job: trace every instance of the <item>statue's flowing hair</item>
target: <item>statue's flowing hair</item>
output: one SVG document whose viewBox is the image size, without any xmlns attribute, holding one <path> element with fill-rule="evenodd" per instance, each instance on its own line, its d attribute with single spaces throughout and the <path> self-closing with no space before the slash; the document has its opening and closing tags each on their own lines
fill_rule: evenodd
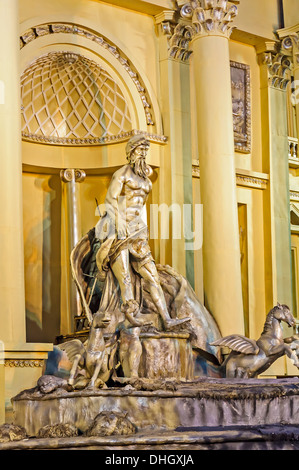
<svg viewBox="0 0 299 470">
<path fill-rule="evenodd" d="M 289 307 L 288 306 L 283 304 L 284 305 L 277 305 L 273 307 L 267 315 L 266 320 L 262 334 L 266 333 L 267 332 L 272 329 L 272 323 L 274 314 L 279 310 L 284 312 L 289 311 Z"/>
</svg>

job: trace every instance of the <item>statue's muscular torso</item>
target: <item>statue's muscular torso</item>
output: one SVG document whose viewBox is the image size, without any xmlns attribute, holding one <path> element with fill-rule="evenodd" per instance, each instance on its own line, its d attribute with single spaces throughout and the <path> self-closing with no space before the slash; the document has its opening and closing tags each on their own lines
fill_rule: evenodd
<svg viewBox="0 0 299 470">
<path fill-rule="evenodd" d="M 148 195 L 152 188 L 152 184 L 149 178 L 144 178 L 136 175 L 132 167 L 128 164 L 116 171 L 113 176 L 106 195 L 105 204 L 113 207 L 114 211 L 117 211 L 122 218 L 128 223 L 134 220 L 140 216 Z M 107 211 L 109 212 L 109 208 L 107 206 Z"/>
</svg>

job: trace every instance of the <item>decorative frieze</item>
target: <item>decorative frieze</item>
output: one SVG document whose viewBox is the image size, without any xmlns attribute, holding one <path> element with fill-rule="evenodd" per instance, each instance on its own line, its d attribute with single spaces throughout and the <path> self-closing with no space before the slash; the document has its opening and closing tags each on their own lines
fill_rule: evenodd
<svg viewBox="0 0 299 470">
<path fill-rule="evenodd" d="M 38 359 L 32 360 L 20 360 L 8 359 L 4 361 L 4 366 L 7 367 L 17 367 L 24 368 L 43 367 L 44 365 L 44 360 L 36 360 Z"/>
<path fill-rule="evenodd" d="M 52 23 L 50 24 L 46 24 L 38 25 L 25 31 L 20 38 L 20 47 L 21 49 L 34 40 L 42 36 L 60 33 L 78 35 L 90 40 L 103 47 L 113 55 L 118 60 L 133 82 L 137 89 L 144 108 L 147 125 L 154 125 L 154 123 L 151 109 L 152 105 L 150 101 L 149 96 L 144 84 L 138 74 L 137 71 L 124 54 L 113 44 L 104 37 L 97 34 L 87 28 L 83 28 L 71 23 Z"/>
<path fill-rule="evenodd" d="M 266 178 L 257 177 L 249 175 L 245 175 L 240 173 L 236 173 L 236 181 L 238 186 L 242 186 L 251 188 L 264 190 L 267 189 L 268 181 Z"/>
</svg>

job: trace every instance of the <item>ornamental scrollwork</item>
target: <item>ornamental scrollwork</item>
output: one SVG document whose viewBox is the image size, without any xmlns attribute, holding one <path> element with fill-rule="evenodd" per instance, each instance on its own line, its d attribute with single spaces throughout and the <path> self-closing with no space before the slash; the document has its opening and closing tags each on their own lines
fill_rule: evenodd
<svg viewBox="0 0 299 470">
<path fill-rule="evenodd" d="M 44 363 L 44 360 L 16 360 L 8 359 L 10 360 L 5 360 L 4 366 L 7 367 L 16 367 L 24 368 L 32 367 L 30 368 L 37 367 L 43 367 Z"/>
<path fill-rule="evenodd" d="M 282 90 L 286 90 L 288 84 L 291 78 L 289 72 L 292 67 L 292 61 L 290 57 L 286 55 L 281 51 L 275 53 L 271 52 L 267 52 L 263 53 L 262 58 L 262 64 L 267 65 L 269 72 L 269 85 Z"/>
</svg>

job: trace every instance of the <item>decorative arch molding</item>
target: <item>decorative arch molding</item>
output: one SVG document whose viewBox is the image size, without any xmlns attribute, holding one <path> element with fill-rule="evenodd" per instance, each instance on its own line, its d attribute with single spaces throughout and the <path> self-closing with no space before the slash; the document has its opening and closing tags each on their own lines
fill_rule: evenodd
<svg viewBox="0 0 299 470">
<path fill-rule="evenodd" d="M 127 76 L 135 88 L 140 98 L 144 111 L 147 126 L 155 126 L 155 119 L 153 112 L 153 104 L 148 91 L 141 77 L 137 70 L 124 53 L 114 44 L 110 40 L 87 27 L 65 22 L 52 22 L 37 25 L 28 29 L 21 34 L 20 39 L 20 49 L 23 49 L 27 45 L 39 38 L 50 35 L 61 34 L 80 36 L 93 42 L 103 48 L 118 61 Z"/>
<path fill-rule="evenodd" d="M 30 64 L 24 71 L 21 77 L 22 131 L 22 139 L 65 145 L 74 145 L 100 143 L 125 135 L 132 130 L 132 122 L 127 102 L 118 85 L 112 78 L 110 74 L 97 63 L 82 55 L 66 52 L 51 52 L 41 56 Z"/>
</svg>

